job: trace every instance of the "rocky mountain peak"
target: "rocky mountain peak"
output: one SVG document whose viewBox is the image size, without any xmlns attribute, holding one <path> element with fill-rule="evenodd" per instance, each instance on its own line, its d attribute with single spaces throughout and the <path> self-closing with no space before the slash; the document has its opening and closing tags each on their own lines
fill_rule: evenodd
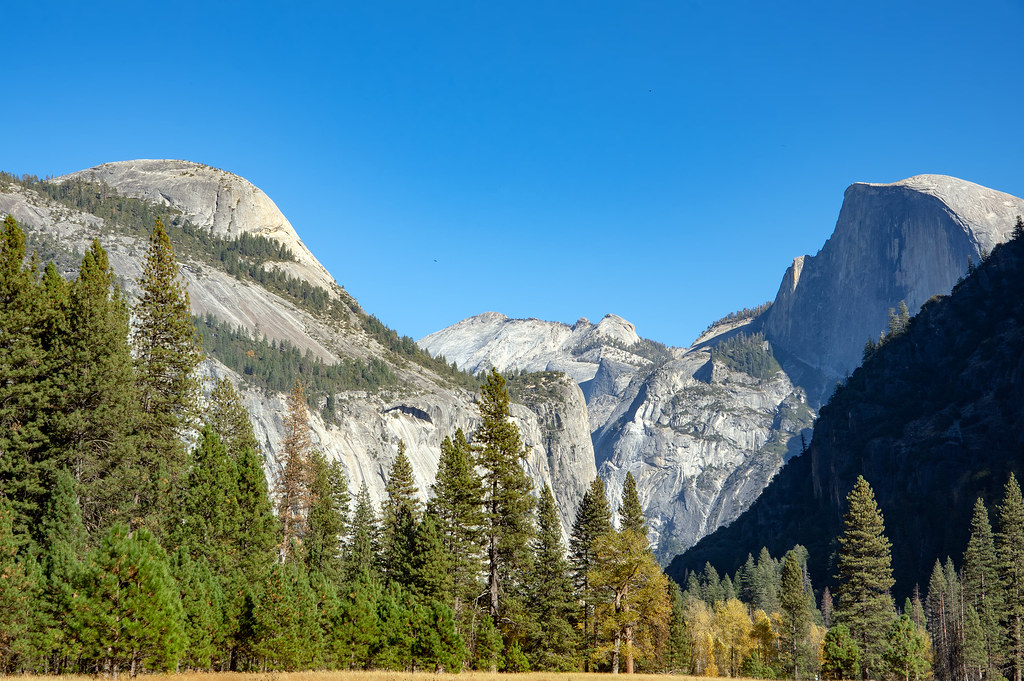
<svg viewBox="0 0 1024 681">
<path fill-rule="evenodd" d="M 596 332 L 600 335 L 618 342 L 628 347 L 640 341 L 640 337 L 636 333 L 635 325 L 619 316 L 612 314 L 606 314 L 604 318 L 599 322 L 596 328 Z"/>
<path fill-rule="evenodd" d="M 295 230 L 273 201 L 260 189 L 244 178 L 207 165 L 183 160 L 144 159 L 106 163 L 64 176 L 54 180 L 80 179 L 105 183 L 125 195 L 169 206 L 181 211 L 193 224 L 216 235 L 232 238 L 245 232 L 273 239 L 288 247 L 295 256 L 296 262 L 274 264 L 289 275 L 301 278 L 316 286 L 331 291 L 336 285 L 333 278 L 302 242 Z"/>
</svg>

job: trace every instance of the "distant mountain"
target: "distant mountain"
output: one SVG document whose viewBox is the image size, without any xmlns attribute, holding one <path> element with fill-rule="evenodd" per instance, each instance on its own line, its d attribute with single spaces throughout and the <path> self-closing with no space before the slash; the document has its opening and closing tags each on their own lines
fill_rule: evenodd
<svg viewBox="0 0 1024 681">
<path fill-rule="evenodd" d="M 933 296 L 903 332 L 888 340 L 859 367 L 821 410 L 808 451 L 785 466 L 754 504 L 732 524 L 710 535 L 672 562 L 668 572 L 677 579 L 711 561 L 720 571 L 731 572 L 764 545 L 776 556 L 798 543 L 810 549 L 810 575 L 818 588 L 832 581 L 845 497 L 859 474 L 873 486 L 893 547 L 893 564 L 897 596 L 909 593 L 916 584 L 925 585 L 935 558 L 960 557 L 966 545 L 972 506 L 979 495 L 993 508 L 1011 471 L 1019 477 L 1024 473 L 1024 300 L 1024 237 L 1003 244 L 948 296 Z"/>
<path fill-rule="evenodd" d="M 592 327 L 529 320 L 508 320 L 492 313 L 471 318 L 420 340 L 427 350 L 472 371 L 483 365 L 507 369 L 542 366 L 566 371 L 578 381 L 586 394 L 598 471 L 615 503 L 627 471 L 634 475 L 661 559 L 667 560 L 717 528 L 734 520 L 757 498 L 778 470 L 809 440 L 815 412 L 842 379 L 859 365 L 865 342 L 887 329 L 889 310 L 904 300 L 912 314 L 932 295 L 947 293 L 960 276 L 1011 233 L 1016 215 L 1024 212 L 1024 200 L 952 177 L 925 174 L 892 184 L 855 184 L 848 187 L 834 232 L 817 254 L 798 257 L 784 275 L 775 301 L 716 321 L 687 349 L 672 349 L 655 363 L 634 362 L 613 353 L 637 353 L 633 346 L 605 343 L 600 356 L 574 354 L 574 339 Z"/>
<path fill-rule="evenodd" d="M 91 239 L 99 238 L 129 295 L 134 295 L 153 220 L 162 215 L 184 274 L 210 359 L 202 367 L 207 376 L 228 376 L 239 385 L 267 457 L 267 477 L 276 477 L 283 433 L 284 395 L 300 372 L 313 396 L 313 432 L 328 456 L 343 463 L 353 488 L 365 481 L 375 501 L 383 499 L 385 478 L 402 439 L 406 444 L 417 482 L 424 496 L 436 476 L 441 440 L 461 427 L 469 435 L 480 419 L 475 404 L 476 380 L 425 354 L 409 337 L 401 337 L 365 312 L 319 263 L 269 197 L 245 179 L 209 166 L 186 161 L 140 160 L 105 164 L 44 182 L 0 174 L 0 217 L 11 213 L 26 230 L 30 247 L 47 260 L 55 260 L 66 274 L 73 274 Z M 550 484 L 558 502 L 564 531 L 568 532 L 579 500 L 596 473 L 583 393 L 572 381 L 528 376 L 514 385 L 516 401 L 511 410 L 531 453 L 525 465 L 536 485 Z"/>
</svg>

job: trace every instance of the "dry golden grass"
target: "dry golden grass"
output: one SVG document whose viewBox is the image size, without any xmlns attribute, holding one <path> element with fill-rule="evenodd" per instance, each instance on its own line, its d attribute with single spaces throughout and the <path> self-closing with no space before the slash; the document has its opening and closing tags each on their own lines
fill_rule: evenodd
<svg viewBox="0 0 1024 681">
<path fill-rule="evenodd" d="M 627 679 L 641 681 L 664 680 L 668 678 L 690 681 L 703 680 L 707 677 L 699 677 L 652 674 L 615 675 L 600 673 L 562 673 L 538 672 L 519 674 L 496 674 L 474 671 L 468 671 L 457 674 L 435 674 L 427 672 L 358 671 L 327 671 L 323 672 L 213 673 L 194 673 L 146 675 L 143 681 L 425 681 L 441 679 L 455 681 L 572 681 L 623 681 Z M 17 678 L 22 681 L 96 681 L 96 677 L 75 675 L 57 677 L 24 675 Z M 128 675 L 123 673 L 122 678 L 128 680 Z"/>
</svg>

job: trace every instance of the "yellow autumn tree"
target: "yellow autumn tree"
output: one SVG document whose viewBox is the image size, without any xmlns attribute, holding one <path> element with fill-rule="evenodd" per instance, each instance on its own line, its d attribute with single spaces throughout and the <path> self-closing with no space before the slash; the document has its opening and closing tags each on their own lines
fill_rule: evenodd
<svg viewBox="0 0 1024 681">
<path fill-rule="evenodd" d="M 684 606 L 684 618 L 686 622 L 686 629 L 690 639 L 691 659 L 691 673 L 696 676 L 718 676 L 719 671 L 716 662 L 714 648 L 715 633 L 714 628 L 714 618 L 711 610 L 703 600 L 695 599 L 689 599 Z"/>
<path fill-rule="evenodd" d="M 668 579 L 655 560 L 645 536 L 635 530 L 625 530 L 621 532 L 611 531 L 596 539 L 594 544 L 595 560 L 592 568 L 588 573 L 589 583 L 599 599 L 597 608 L 600 622 L 600 640 L 594 656 L 610 656 L 613 674 L 619 672 L 620 660 L 624 660 L 625 673 L 633 673 L 635 657 L 651 655 L 657 632 L 667 627 L 671 610 L 668 592 Z"/>
<path fill-rule="evenodd" d="M 714 606 L 713 627 L 715 634 L 716 658 L 721 666 L 721 670 L 734 677 L 739 675 L 741 664 L 754 647 L 754 641 L 752 637 L 753 625 L 745 605 L 737 599 L 716 602 Z"/>
</svg>

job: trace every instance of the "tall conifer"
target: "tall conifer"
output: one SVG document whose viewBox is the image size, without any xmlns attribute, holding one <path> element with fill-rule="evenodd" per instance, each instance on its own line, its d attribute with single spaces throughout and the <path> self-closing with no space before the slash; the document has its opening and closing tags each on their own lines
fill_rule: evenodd
<svg viewBox="0 0 1024 681">
<path fill-rule="evenodd" d="M 868 674 L 880 672 L 881 657 L 886 648 L 886 635 L 895 616 L 895 610 L 889 590 L 894 584 L 891 567 L 891 545 L 884 534 L 884 522 L 870 486 L 863 477 L 859 477 L 847 498 L 848 509 L 844 517 L 844 532 L 840 540 L 836 620 L 848 626 L 852 637 L 857 641 L 861 650 L 861 666 Z"/>
<path fill-rule="evenodd" d="M 282 533 L 280 554 L 287 559 L 293 545 L 299 545 L 306 535 L 311 496 L 312 475 L 310 461 L 313 445 L 308 410 L 301 381 L 297 380 L 288 396 L 284 439 L 282 443 L 283 457 L 281 474 L 276 487 L 277 509 Z"/>
<path fill-rule="evenodd" d="M 1004 490 L 1004 497 L 998 508 L 999 516 L 999 531 L 996 537 L 996 549 L 1004 596 L 1003 620 L 1006 633 L 1005 648 L 1008 677 L 1014 681 L 1021 681 L 1024 670 L 1024 500 L 1015 476 L 1011 473 Z"/>
<path fill-rule="evenodd" d="M 975 611 L 984 643 L 984 649 L 987 659 L 985 665 L 990 674 L 997 667 L 1001 645 L 1001 633 L 999 615 L 1003 609 L 1002 586 L 999 581 L 998 564 L 994 540 L 987 508 L 980 497 L 975 505 L 970 528 L 971 534 L 964 554 L 962 583 L 964 599 Z"/>
<path fill-rule="evenodd" d="M 531 520 L 533 498 L 530 494 L 532 486 L 521 465 L 528 453 L 523 446 L 517 426 L 511 420 L 509 398 L 504 378 L 493 368 L 481 390 L 478 401 L 482 422 L 474 433 L 473 446 L 484 481 L 484 503 L 486 515 L 489 614 L 497 622 L 502 615 L 501 598 L 512 599 L 522 586 L 523 572 L 528 564 L 527 543 L 532 533 Z"/>
<path fill-rule="evenodd" d="M 597 644 L 597 625 L 595 617 L 596 598 L 589 581 L 590 570 L 594 567 L 596 556 L 595 543 L 597 539 L 612 530 L 610 506 L 608 502 L 604 482 L 599 478 L 595 478 L 585 493 L 577 510 L 570 539 L 569 559 L 577 601 L 580 605 L 577 617 L 577 625 L 582 632 L 583 640 L 582 650 L 585 666 L 589 671 L 591 663 L 591 655 Z"/>
<path fill-rule="evenodd" d="M 133 519 L 133 523 L 142 522 L 162 535 L 175 501 L 174 497 L 185 469 L 186 455 L 182 437 L 194 424 L 198 411 L 198 384 L 196 369 L 202 358 L 193 324 L 186 282 L 181 274 L 165 229 L 158 217 L 151 236 L 142 274 L 138 282 L 142 294 L 134 306 L 135 325 L 132 336 L 136 360 L 136 378 L 140 412 L 137 428 L 140 436 L 137 452 L 140 461 L 135 465 L 148 476 L 133 500 L 142 517 Z"/>
<path fill-rule="evenodd" d="M 620 530 L 628 530 L 637 532 L 646 537 L 647 527 L 643 509 L 640 503 L 635 479 L 631 472 L 627 472 L 624 484 L 621 502 L 619 508 L 619 520 Z"/>
<path fill-rule="evenodd" d="M 792 671 L 794 680 L 800 678 L 801 671 L 806 671 L 813 662 L 815 654 L 810 640 L 813 618 L 804 585 L 803 570 L 794 552 L 790 550 L 783 561 L 780 598 L 782 619 L 781 642 L 786 657 L 787 665 Z"/>
</svg>

